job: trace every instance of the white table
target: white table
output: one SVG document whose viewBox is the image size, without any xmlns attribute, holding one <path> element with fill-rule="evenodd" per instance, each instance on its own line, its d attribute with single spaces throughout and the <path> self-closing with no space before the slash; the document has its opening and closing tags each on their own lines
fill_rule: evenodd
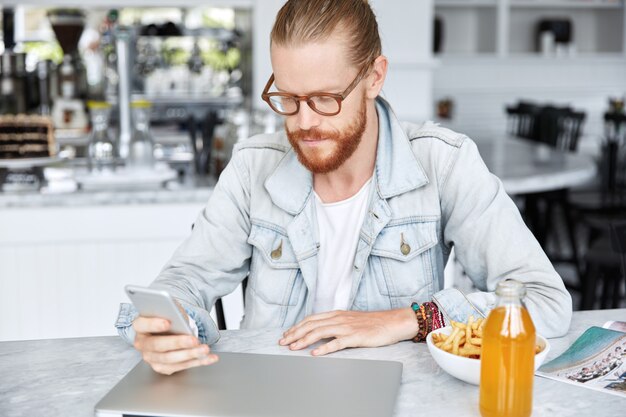
<svg viewBox="0 0 626 417">
<path fill-rule="evenodd" d="M 522 139 L 510 137 L 503 138 L 481 139 L 476 141 L 480 154 L 491 172 L 500 178 L 506 191 L 510 195 L 548 191 L 582 185 L 590 181 L 596 176 L 597 170 L 596 164 L 590 155 L 556 150 L 545 145 Z"/>
<path fill-rule="evenodd" d="M 140 359 L 140 354 L 117 337 L 63 339 L 0 343 L 0 417 L 58 416 L 92 416 L 94 406 Z M 425 344 L 408 341 L 381 348 L 349 349 L 329 355 L 335 357 L 399 361 L 403 363 L 402 383 L 396 404 L 394 417 L 435 416 L 478 416 L 478 387 L 455 379 L 440 369 L 431 357 Z M 533 416 L 604 417 L 622 416 L 626 407 L 625 398 L 535 376 Z M 223 331 L 221 339 L 213 348 L 217 352 L 243 352 L 290 355 L 309 355 L 310 349 L 294 352 L 278 345 L 281 329 Z M 590 326 L 601 326 L 606 320 L 626 320 L 626 309 L 575 312 L 570 330 L 564 338 L 550 339 L 551 349 L 547 359 L 551 359 L 562 353 Z"/>
</svg>

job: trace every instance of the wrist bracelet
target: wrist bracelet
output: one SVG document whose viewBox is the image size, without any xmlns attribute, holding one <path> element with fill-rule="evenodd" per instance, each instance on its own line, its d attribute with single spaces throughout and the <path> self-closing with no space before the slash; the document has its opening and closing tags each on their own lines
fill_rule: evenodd
<svg viewBox="0 0 626 417">
<path fill-rule="evenodd" d="M 418 324 L 418 332 L 416 336 L 412 340 L 415 342 L 420 342 L 424 340 L 427 334 L 427 330 L 426 326 L 424 312 L 424 306 L 414 302 L 411 307 L 416 315 L 416 317 Z"/>
<path fill-rule="evenodd" d="M 443 327 L 445 323 L 441 312 L 435 303 L 431 302 L 425 302 L 420 305 L 414 301 L 411 305 L 411 307 L 415 314 L 418 324 L 418 333 L 412 340 L 415 342 L 423 342 L 431 331 Z"/>
</svg>

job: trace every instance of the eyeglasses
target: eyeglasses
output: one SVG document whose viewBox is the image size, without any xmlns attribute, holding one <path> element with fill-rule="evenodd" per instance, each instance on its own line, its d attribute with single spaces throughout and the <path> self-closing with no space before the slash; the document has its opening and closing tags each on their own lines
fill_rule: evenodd
<svg viewBox="0 0 626 417">
<path fill-rule="evenodd" d="M 288 93 L 278 92 L 267 93 L 274 81 L 274 74 L 272 74 L 266 85 L 262 94 L 262 99 L 277 113 L 285 116 L 289 116 L 297 114 L 300 108 L 300 102 L 305 101 L 312 110 L 321 115 L 326 116 L 333 116 L 338 114 L 341 110 L 341 104 L 365 76 L 371 65 L 367 65 L 361 69 L 353 81 L 343 92 L 339 94 L 319 92 L 301 96 Z"/>
</svg>

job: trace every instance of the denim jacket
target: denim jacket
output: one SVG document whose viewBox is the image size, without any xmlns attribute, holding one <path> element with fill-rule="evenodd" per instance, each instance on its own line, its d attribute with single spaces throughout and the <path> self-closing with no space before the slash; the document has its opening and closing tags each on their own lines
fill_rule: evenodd
<svg viewBox="0 0 626 417">
<path fill-rule="evenodd" d="M 463 135 L 427 122 L 422 125 L 400 124 L 387 102 L 380 98 L 376 102 L 379 124 L 377 153 L 368 212 L 362 225 L 355 255 L 349 304 L 351 310 L 372 311 L 408 307 L 414 302 L 434 301 L 448 319 L 465 321 L 468 314 L 485 315 L 495 306 L 495 286 L 501 279 L 513 278 L 525 283 L 527 290 L 526 305 L 540 334 L 549 337 L 564 335 L 568 329 L 572 313 L 571 297 L 537 241 L 525 225 L 517 208 L 504 190 L 501 181 L 488 171 L 473 141 Z M 218 340 L 219 332 L 208 313 L 216 300 L 233 291 L 242 280 L 248 277 L 242 328 L 288 327 L 311 314 L 317 275 L 319 241 L 315 216 L 312 174 L 300 164 L 284 132 L 255 136 L 237 145 L 205 208 L 198 216 L 191 234 L 176 251 L 151 286 L 169 291 L 184 307 L 198 327 L 200 341 L 211 344 Z M 458 259 L 479 291 L 466 295 L 455 289 L 443 289 L 443 271 L 453 246 Z M 122 304 L 116 327 L 129 343 L 135 339 L 131 324 L 137 313 L 129 304 Z"/>
</svg>

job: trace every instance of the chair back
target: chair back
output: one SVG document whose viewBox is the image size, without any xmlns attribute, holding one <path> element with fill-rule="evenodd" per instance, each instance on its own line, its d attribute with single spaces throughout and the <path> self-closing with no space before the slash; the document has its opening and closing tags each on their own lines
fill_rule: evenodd
<svg viewBox="0 0 626 417">
<path fill-rule="evenodd" d="M 605 128 L 605 142 L 602 148 L 600 164 L 600 172 L 604 189 L 609 195 L 621 198 L 626 190 L 626 114 L 609 112 L 604 114 Z"/>
<path fill-rule="evenodd" d="M 612 222 L 610 227 L 611 243 L 611 247 L 614 252 L 621 254 L 626 254 L 626 221 L 621 221 L 619 222 Z"/>
<path fill-rule="evenodd" d="M 527 101 L 519 101 L 515 106 L 506 106 L 508 133 L 518 137 L 532 140 L 543 143 L 555 148 L 568 151 L 576 151 L 579 139 L 582 133 L 582 126 L 586 117 L 584 112 L 577 112 L 568 107 L 543 106 Z"/>
<path fill-rule="evenodd" d="M 582 125 L 585 119 L 585 113 L 573 111 L 571 108 L 565 107 L 544 106 L 539 112 L 536 124 L 536 128 L 537 140 L 550 146 L 565 151 L 575 152 L 582 132 Z"/>
<path fill-rule="evenodd" d="M 611 244 L 613 251 L 620 255 L 622 280 L 626 281 L 626 222 L 622 221 L 620 222 L 612 222 L 611 225 L 610 236 L 611 234 Z M 619 297 L 619 294 L 616 295 Z"/>
<path fill-rule="evenodd" d="M 626 113 L 607 112 L 604 116 L 605 126 L 605 136 L 608 141 L 622 142 L 626 142 Z"/>
<path fill-rule="evenodd" d="M 514 136 L 527 139 L 536 140 L 537 135 L 536 130 L 536 121 L 541 107 L 529 102 L 521 101 L 514 106 L 506 106 L 507 120 L 507 129 L 508 133 Z"/>
</svg>

